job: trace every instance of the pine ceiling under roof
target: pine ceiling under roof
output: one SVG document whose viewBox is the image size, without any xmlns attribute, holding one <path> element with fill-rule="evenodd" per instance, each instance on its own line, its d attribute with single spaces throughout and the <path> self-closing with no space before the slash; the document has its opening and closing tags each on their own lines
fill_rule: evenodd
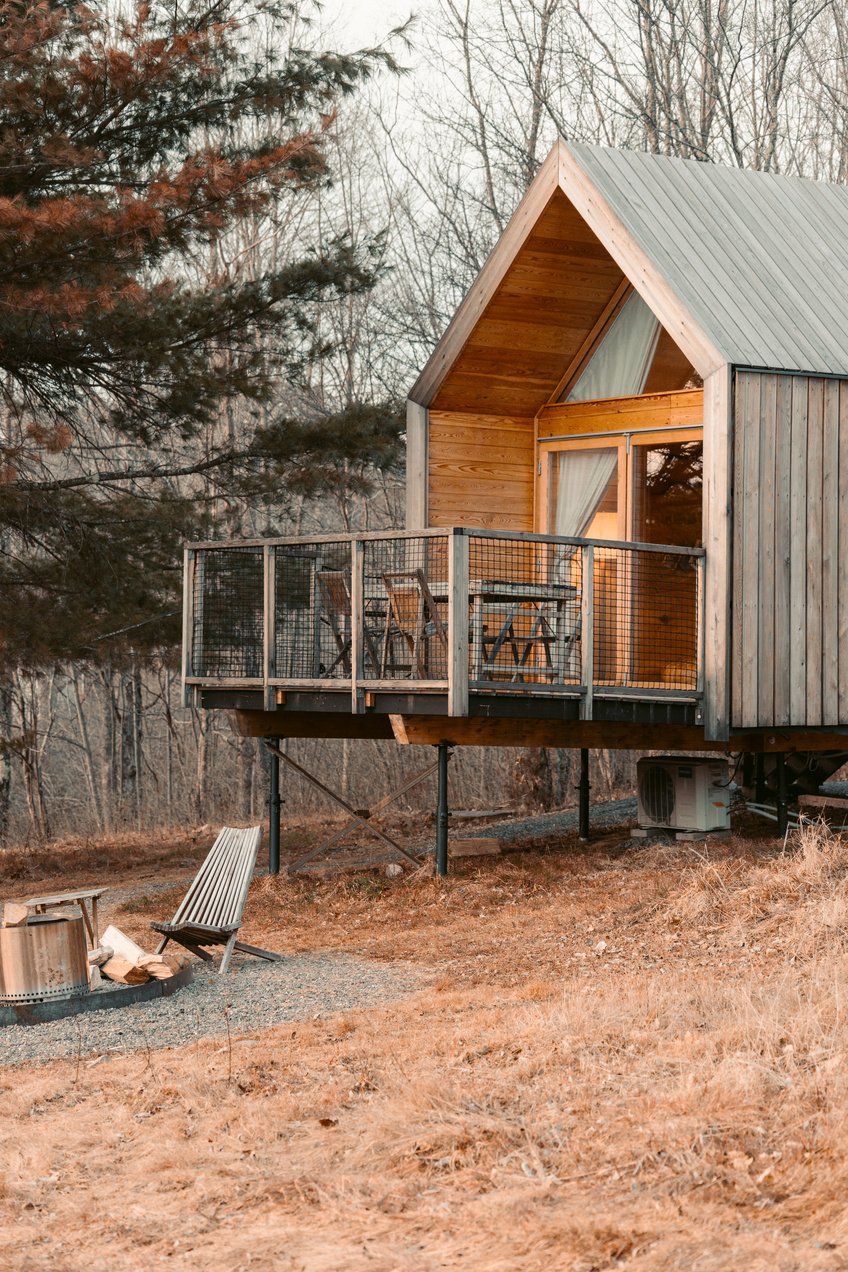
<svg viewBox="0 0 848 1272">
<path fill-rule="evenodd" d="M 564 195 L 556 190 L 509 267 L 431 405 L 436 409 L 531 416 L 549 399 L 565 369 L 624 277 L 622 272 Z"/>
</svg>

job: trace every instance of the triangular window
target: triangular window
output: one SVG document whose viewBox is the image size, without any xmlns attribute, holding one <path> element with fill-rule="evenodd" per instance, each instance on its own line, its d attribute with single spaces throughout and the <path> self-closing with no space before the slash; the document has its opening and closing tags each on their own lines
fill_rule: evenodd
<svg viewBox="0 0 848 1272">
<path fill-rule="evenodd" d="M 561 401 L 583 401 L 642 394 L 645 385 L 659 338 L 660 324 L 638 293 L 632 291 L 591 356 L 578 378 Z"/>
</svg>

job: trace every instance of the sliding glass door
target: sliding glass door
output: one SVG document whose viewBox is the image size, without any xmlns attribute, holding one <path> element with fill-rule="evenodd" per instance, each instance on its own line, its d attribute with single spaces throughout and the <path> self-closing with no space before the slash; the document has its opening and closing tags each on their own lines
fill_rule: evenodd
<svg viewBox="0 0 848 1272">
<path fill-rule="evenodd" d="M 547 532 L 574 537 L 695 547 L 702 541 L 702 441 L 700 432 L 679 429 L 543 443 L 540 449 L 542 473 L 541 526 Z M 680 634 L 680 615 L 696 611 L 697 580 L 691 559 L 670 554 L 629 553 L 613 548 L 598 548 L 595 553 L 595 683 L 695 687 L 696 632 Z M 575 573 L 574 550 L 563 548 L 558 556 L 558 574 Z"/>
</svg>

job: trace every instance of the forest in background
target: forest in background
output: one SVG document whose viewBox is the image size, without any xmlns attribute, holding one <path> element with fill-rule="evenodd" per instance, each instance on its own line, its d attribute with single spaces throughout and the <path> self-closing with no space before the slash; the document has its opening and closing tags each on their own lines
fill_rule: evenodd
<svg viewBox="0 0 848 1272">
<path fill-rule="evenodd" d="M 216 334 L 158 348 L 159 363 L 116 388 L 119 359 L 101 361 L 97 385 L 78 345 L 60 347 L 75 378 L 48 384 L 28 367 L 32 323 L 0 324 L 2 399 L 0 526 L 3 666 L 0 687 L 0 842 L 259 815 L 266 799 L 266 763 L 259 743 L 234 737 L 225 718 L 182 708 L 178 680 L 179 543 L 184 535 L 287 534 L 399 526 L 403 515 L 402 399 L 556 136 L 843 182 L 848 174 L 848 18 L 839 2 L 804 0 L 433 0 L 383 47 L 332 60 L 333 36 L 316 8 L 302 4 L 231 10 L 258 63 L 269 49 L 302 96 L 293 104 L 255 76 L 248 95 L 232 93 L 229 118 L 208 116 L 208 86 L 197 86 L 198 111 L 173 132 L 170 157 L 227 134 L 229 177 L 244 184 L 226 217 L 198 210 L 194 238 L 181 231 L 127 268 L 127 282 L 98 273 L 87 297 L 49 286 L 50 253 L 41 254 L 37 285 L 24 274 L 16 207 L 33 209 L 30 244 L 71 231 L 35 214 L 67 189 L 68 175 L 91 163 L 89 152 L 55 156 L 72 132 L 61 111 L 80 111 L 80 87 L 57 81 L 52 139 L 42 123 L 38 161 L 57 174 L 49 186 L 34 156 L 30 115 L 20 124 L 35 9 L 3 3 L 17 15 L 17 38 L 0 40 L 0 119 L 13 114 L 29 183 L 0 182 L 0 298 L 68 333 L 85 305 L 126 304 L 91 334 L 111 349 L 117 329 L 136 357 L 170 321 L 197 336 L 200 309 L 162 292 L 141 325 L 137 276 L 161 283 L 176 260 L 187 297 L 214 303 Z M 457 753 L 452 780 L 455 807 L 571 803 L 575 775 L 570 754 L 492 750 Z M 380 788 L 421 764 L 421 756 L 388 743 L 289 743 L 300 759 L 364 804 L 381 769 Z M 632 780 L 632 758 L 625 753 L 598 756 L 593 777 L 597 797 Z M 131 74 L 99 31 L 76 35 L 100 48 L 116 81 Z M 312 793 L 293 783 L 286 792 L 290 813 L 318 812 Z M 144 32 L 129 24 L 106 35 L 139 51 Z M 152 382 L 169 385 L 144 417 L 137 407 Z M 279 116 L 287 135 L 285 160 L 268 121 Z M 236 82 L 231 63 L 215 50 L 222 80 Z M 171 205 L 185 215 L 186 197 L 174 179 Z M 127 156 L 106 182 L 126 181 Z M 69 258 L 91 269 L 75 239 Z M 427 807 L 432 794 L 423 786 L 410 798 Z M 170 90 L 186 82 L 178 57 Z M 16 170 L 0 146 L 0 174 Z M 196 384 L 192 402 L 172 388 Z"/>
</svg>

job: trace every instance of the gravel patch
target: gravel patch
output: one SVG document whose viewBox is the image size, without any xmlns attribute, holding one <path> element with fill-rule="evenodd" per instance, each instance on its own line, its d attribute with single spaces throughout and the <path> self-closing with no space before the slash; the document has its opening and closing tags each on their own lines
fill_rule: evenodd
<svg viewBox="0 0 848 1272">
<path fill-rule="evenodd" d="M 426 981 L 426 973 L 410 964 L 384 964 L 349 955 L 322 953 L 286 956 L 278 964 L 255 960 L 234 961 L 228 974 L 221 976 L 205 964 L 194 964 L 194 982 L 170 997 L 122 1008 L 93 1012 L 39 1025 L 12 1025 L 0 1029 L 0 1065 L 14 1065 L 58 1059 L 132 1053 L 140 1050 L 185 1046 L 202 1039 L 226 1036 L 229 1028 L 232 1035 L 268 1028 L 287 1021 L 301 1021 L 341 1011 L 365 1008 L 398 1000 L 421 988 Z"/>
<path fill-rule="evenodd" d="M 512 821 L 487 827 L 484 833 L 488 837 L 507 840 L 544 837 L 576 830 L 578 826 L 578 810 L 569 810 L 545 814 L 517 821 Z M 637 813 L 637 801 L 634 796 L 593 805 L 590 809 L 590 830 L 595 831 L 630 822 Z"/>
</svg>

